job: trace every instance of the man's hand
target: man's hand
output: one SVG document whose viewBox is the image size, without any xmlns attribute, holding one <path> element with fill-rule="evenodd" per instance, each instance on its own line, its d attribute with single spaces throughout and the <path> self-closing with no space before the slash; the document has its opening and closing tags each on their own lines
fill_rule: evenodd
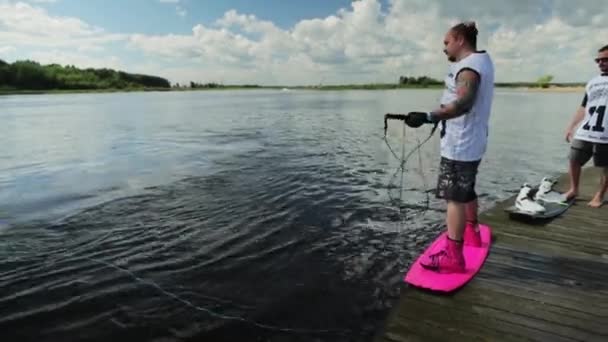
<svg viewBox="0 0 608 342">
<path fill-rule="evenodd" d="M 579 125 L 584 118 L 586 110 L 584 106 L 580 106 L 571 121 L 566 130 L 565 137 L 566 142 L 570 143 L 572 139 L 574 132 L 575 128 Z"/>
<path fill-rule="evenodd" d="M 572 139 L 573 133 L 573 129 L 571 128 L 569 128 L 566 130 L 565 137 L 566 142 L 570 143 Z"/>
<path fill-rule="evenodd" d="M 431 123 L 435 123 L 439 121 L 434 113 L 418 112 L 409 112 L 406 117 L 405 122 L 408 126 L 415 128 L 422 126 L 424 124 Z"/>
</svg>

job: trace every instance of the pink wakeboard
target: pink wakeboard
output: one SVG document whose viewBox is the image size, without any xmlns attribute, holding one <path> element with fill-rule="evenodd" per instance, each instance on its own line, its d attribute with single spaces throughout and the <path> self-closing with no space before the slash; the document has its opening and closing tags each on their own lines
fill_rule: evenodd
<svg viewBox="0 0 608 342">
<path fill-rule="evenodd" d="M 458 289 L 463 286 L 473 278 L 481 268 L 488 254 L 491 242 L 491 230 L 489 226 L 480 224 L 481 247 L 476 247 L 465 245 L 463 249 L 466 270 L 465 273 L 448 273 L 444 274 L 423 268 L 419 263 L 426 256 L 439 252 L 445 245 L 447 237 L 447 232 L 443 232 L 424 252 L 412 265 L 406 275 L 404 281 L 413 286 L 439 292 L 451 292 Z"/>
</svg>

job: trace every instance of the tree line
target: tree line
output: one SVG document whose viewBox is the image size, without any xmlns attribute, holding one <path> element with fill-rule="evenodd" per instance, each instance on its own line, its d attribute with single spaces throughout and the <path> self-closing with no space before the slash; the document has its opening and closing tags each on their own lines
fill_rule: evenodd
<svg viewBox="0 0 608 342">
<path fill-rule="evenodd" d="M 204 83 L 199 83 L 191 81 L 190 84 L 190 88 L 194 89 L 201 88 L 207 88 L 211 89 L 215 88 L 219 88 L 223 87 L 223 85 L 216 83 L 208 83 L 202 84 Z"/>
<path fill-rule="evenodd" d="M 430 77 L 424 76 L 416 77 L 400 76 L 399 80 L 399 84 L 402 85 L 419 85 L 423 86 L 432 85 L 439 85 L 443 84 L 443 82 L 432 78 Z"/>
<path fill-rule="evenodd" d="M 192 89 L 204 89 L 227 88 L 236 88 L 234 87 L 243 88 L 262 88 L 262 86 L 255 84 L 230 85 L 226 85 L 219 83 L 212 82 L 208 83 L 198 83 L 190 80 L 189 87 Z M 188 87 L 185 85 L 181 85 L 177 82 L 174 87 L 177 88 L 181 88 Z M 271 86 L 271 88 L 275 88 L 278 86 Z"/>
<path fill-rule="evenodd" d="M 29 60 L 17 61 L 11 64 L 0 59 L 0 89 L 33 90 L 48 90 L 59 89 L 74 90 L 117 89 L 160 88 L 171 88 L 170 82 L 165 78 L 154 76 L 128 73 L 107 68 L 97 69 L 91 68 L 81 69 L 71 65 L 62 66 L 58 64 L 42 65 L 37 62 Z M 442 85 L 442 81 L 426 76 L 413 77 L 409 76 L 400 76 L 397 87 L 422 87 Z M 497 83 L 496 86 L 526 86 L 547 88 L 552 85 L 553 75 L 545 75 L 534 82 L 504 83 Z M 204 83 L 190 82 L 189 87 L 195 89 L 234 88 L 259 88 L 259 85 L 249 85 L 231 86 L 215 83 Z M 372 89 L 389 87 L 391 85 L 379 85 L 373 84 L 362 86 L 343 85 L 336 88 L 346 88 L 350 87 Z M 182 85 L 176 84 L 174 88 L 187 88 L 186 84 Z"/>
<path fill-rule="evenodd" d="M 553 75 L 543 75 L 542 77 L 538 78 L 536 82 L 510 82 L 496 83 L 496 86 L 507 87 L 534 87 L 547 88 L 553 85 L 561 85 L 559 84 L 553 84 L 552 82 L 554 78 Z M 426 76 L 417 77 L 413 77 L 401 76 L 399 79 L 399 85 L 414 85 L 418 86 L 439 85 L 443 84 L 443 82 Z M 578 85 L 578 83 L 573 83 L 571 84 L 565 84 L 568 85 Z"/>
<path fill-rule="evenodd" d="M 29 60 L 17 61 L 11 64 L 0 59 L 0 88 L 32 90 L 69 89 L 118 89 L 141 88 L 170 88 L 170 82 L 166 79 L 160 77 L 140 74 L 133 74 L 106 68 L 98 69 L 91 68 L 81 69 L 71 65 L 63 66 L 56 64 L 42 65 L 37 62 Z"/>
</svg>

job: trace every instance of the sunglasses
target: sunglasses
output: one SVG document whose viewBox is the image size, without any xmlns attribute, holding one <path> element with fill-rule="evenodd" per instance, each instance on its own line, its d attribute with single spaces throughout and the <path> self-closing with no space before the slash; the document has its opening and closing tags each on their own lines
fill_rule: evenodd
<svg viewBox="0 0 608 342">
<path fill-rule="evenodd" d="M 602 58 L 597 58 L 596 57 L 595 62 L 599 64 L 599 63 L 604 62 L 608 62 L 608 57 L 604 57 Z"/>
</svg>

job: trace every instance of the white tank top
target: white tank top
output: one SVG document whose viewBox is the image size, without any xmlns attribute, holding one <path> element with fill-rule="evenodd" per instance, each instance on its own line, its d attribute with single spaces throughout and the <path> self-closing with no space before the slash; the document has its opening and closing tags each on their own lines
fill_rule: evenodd
<svg viewBox="0 0 608 342">
<path fill-rule="evenodd" d="M 442 122 L 444 135 L 441 139 L 441 155 L 446 158 L 459 161 L 473 161 L 480 160 L 485 153 L 488 139 L 488 123 L 492 105 L 494 89 L 494 65 L 486 51 L 473 53 L 460 61 L 450 65 L 448 74 L 445 79 L 445 89 L 440 104 L 447 104 L 457 100 L 456 87 L 456 78 L 463 69 L 471 69 L 479 74 L 481 82 L 473 105 L 470 111 L 456 118 Z"/>
<path fill-rule="evenodd" d="M 606 113 L 606 107 L 608 104 L 608 76 L 602 75 L 594 77 L 586 86 L 586 93 L 585 116 L 575 135 L 575 139 L 598 143 L 608 143 L 608 113 Z"/>
</svg>

